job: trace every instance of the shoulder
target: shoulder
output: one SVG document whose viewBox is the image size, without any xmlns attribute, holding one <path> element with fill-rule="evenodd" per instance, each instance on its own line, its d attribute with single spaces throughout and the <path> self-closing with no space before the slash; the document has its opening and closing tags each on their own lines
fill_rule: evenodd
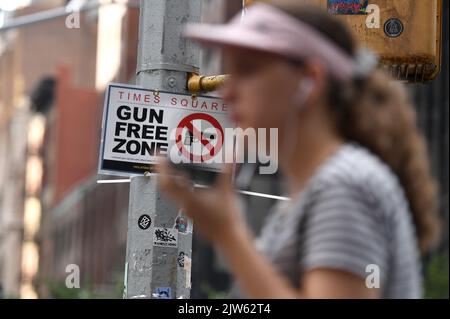
<svg viewBox="0 0 450 319">
<path fill-rule="evenodd" d="M 376 204 L 393 204 L 398 205 L 404 202 L 404 194 L 397 177 L 393 171 L 378 157 L 367 149 L 355 143 L 349 143 L 342 146 L 339 151 L 322 166 L 312 180 L 309 191 L 313 194 L 324 193 L 343 192 L 347 194 L 352 194 L 357 197 L 362 197 L 367 203 Z"/>
<path fill-rule="evenodd" d="M 311 181 L 307 190 L 304 217 L 300 234 L 302 246 L 302 269 L 309 269 L 320 267 L 339 269 L 353 273 L 364 278 L 367 265 L 375 264 L 379 266 L 383 273 L 389 268 L 389 260 L 392 243 L 391 239 L 393 232 L 406 233 L 398 228 L 399 220 L 408 215 L 409 210 L 402 190 L 395 175 L 386 164 L 365 148 L 355 144 L 346 144 L 331 158 L 320 169 Z"/>
</svg>

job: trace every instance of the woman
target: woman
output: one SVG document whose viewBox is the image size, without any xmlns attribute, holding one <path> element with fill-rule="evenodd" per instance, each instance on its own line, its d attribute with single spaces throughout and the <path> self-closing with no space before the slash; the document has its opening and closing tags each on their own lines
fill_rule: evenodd
<svg viewBox="0 0 450 319">
<path fill-rule="evenodd" d="M 185 33 L 192 38 L 222 50 L 227 73 L 232 76 L 223 88 L 223 98 L 230 106 L 231 116 L 241 128 L 279 128 L 279 165 L 286 179 L 291 199 L 267 219 L 256 245 L 241 216 L 242 212 L 226 174 L 211 189 L 193 192 L 184 176 L 173 177 L 176 173 L 165 163 L 160 164 L 160 185 L 194 221 L 196 229 L 218 249 L 227 261 L 240 289 L 238 296 L 253 298 L 421 298 L 420 253 L 428 250 L 435 241 L 438 233 L 435 215 L 435 185 L 430 175 L 424 143 L 415 125 L 414 113 L 401 86 L 391 82 L 358 56 L 356 45 L 349 32 L 342 24 L 318 10 L 301 6 L 294 1 L 277 1 L 273 4 L 255 4 L 249 8 L 242 22 L 238 16 L 225 26 L 191 26 Z"/>
</svg>

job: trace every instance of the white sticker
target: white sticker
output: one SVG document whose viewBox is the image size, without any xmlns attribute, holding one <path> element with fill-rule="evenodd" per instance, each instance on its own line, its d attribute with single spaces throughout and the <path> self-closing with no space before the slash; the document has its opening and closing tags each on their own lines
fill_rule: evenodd
<svg viewBox="0 0 450 319">
<path fill-rule="evenodd" d="M 126 299 L 127 295 L 127 285 L 128 275 L 127 277 L 128 271 L 128 262 L 125 263 L 124 280 L 123 295 L 123 299 Z"/>
<path fill-rule="evenodd" d="M 170 247 L 178 247 L 178 233 L 177 229 L 171 228 L 156 227 L 154 228 L 153 241 L 153 246 Z"/>
<path fill-rule="evenodd" d="M 184 258 L 185 281 L 185 287 L 187 288 L 191 288 L 191 258 L 185 255 Z"/>
</svg>

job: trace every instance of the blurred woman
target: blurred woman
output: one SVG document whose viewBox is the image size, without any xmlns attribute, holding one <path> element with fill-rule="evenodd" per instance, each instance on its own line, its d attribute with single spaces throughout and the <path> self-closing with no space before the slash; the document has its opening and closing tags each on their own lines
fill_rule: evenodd
<svg viewBox="0 0 450 319">
<path fill-rule="evenodd" d="M 193 220 L 197 231 L 214 244 L 227 261 L 239 288 L 232 296 L 255 298 L 418 298 L 422 297 L 420 255 L 434 244 L 438 235 L 435 199 L 435 184 L 430 175 L 426 149 L 415 123 L 415 114 L 408 101 L 403 87 L 388 80 L 359 50 L 348 29 L 335 19 L 319 10 L 299 5 L 297 1 L 276 1 L 250 6 L 242 22 L 239 15 L 224 26 L 191 25 L 185 33 L 193 39 L 222 50 L 227 73 L 232 76 L 222 89 L 223 98 L 230 106 L 231 118 L 242 128 L 278 128 L 279 148 L 278 158 L 280 167 L 286 179 L 291 200 L 280 205 L 266 220 L 260 236 L 255 242 L 241 217 L 242 212 L 226 174 L 209 190 L 193 191 L 185 177 L 179 176 L 165 162 L 160 165 L 160 184 Z"/>
</svg>

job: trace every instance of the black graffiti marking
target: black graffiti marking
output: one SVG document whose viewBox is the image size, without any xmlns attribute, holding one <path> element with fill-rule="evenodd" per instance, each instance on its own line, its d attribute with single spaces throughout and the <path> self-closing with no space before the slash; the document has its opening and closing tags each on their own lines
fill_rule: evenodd
<svg viewBox="0 0 450 319">
<path fill-rule="evenodd" d="M 168 229 L 156 229 L 155 232 L 156 238 L 158 241 L 167 242 L 172 242 L 176 241 L 176 238 L 170 233 Z"/>
<path fill-rule="evenodd" d="M 138 224 L 139 228 L 143 229 L 144 230 L 149 228 L 151 224 L 151 219 L 148 215 L 144 214 L 145 215 L 141 215 L 138 220 Z"/>
<path fill-rule="evenodd" d="M 180 267 L 184 267 L 184 259 L 185 255 L 184 252 L 180 252 L 177 259 L 178 264 Z"/>
</svg>

